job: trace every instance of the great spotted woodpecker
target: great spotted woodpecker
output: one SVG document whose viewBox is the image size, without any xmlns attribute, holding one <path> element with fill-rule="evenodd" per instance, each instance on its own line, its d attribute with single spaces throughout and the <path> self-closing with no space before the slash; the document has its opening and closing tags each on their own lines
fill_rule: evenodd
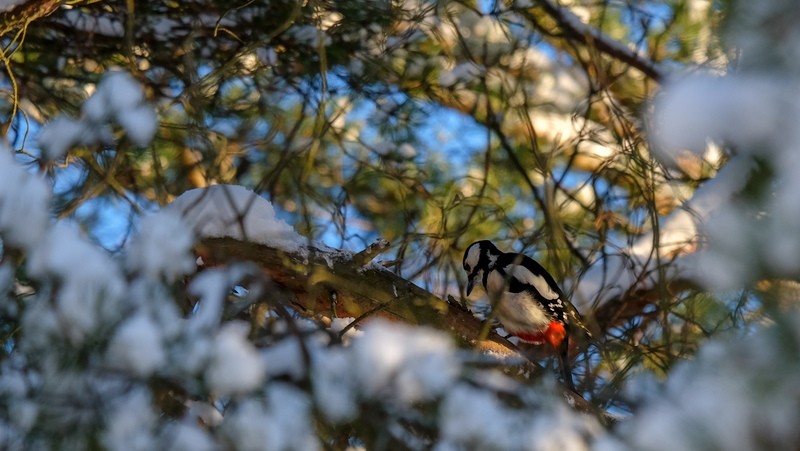
<svg viewBox="0 0 800 451">
<path fill-rule="evenodd" d="M 553 278 L 538 262 L 523 254 L 502 252 L 490 241 L 484 240 L 473 243 L 466 249 L 463 259 L 463 267 L 468 276 L 466 293 L 468 297 L 477 282 L 481 282 L 491 302 L 495 317 L 507 332 L 525 342 L 536 344 L 547 343 L 553 347 L 560 360 L 560 364 L 565 383 L 569 388 L 574 390 L 572 375 L 568 362 L 568 346 L 572 327 L 578 327 L 591 337 L 574 306 L 569 302 Z"/>
</svg>

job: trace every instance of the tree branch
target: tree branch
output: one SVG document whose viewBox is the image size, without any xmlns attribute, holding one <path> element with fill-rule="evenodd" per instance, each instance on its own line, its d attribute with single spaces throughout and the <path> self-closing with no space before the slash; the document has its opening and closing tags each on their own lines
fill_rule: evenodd
<svg viewBox="0 0 800 451">
<path fill-rule="evenodd" d="M 486 340 L 478 340 L 482 323 L 461 305 L 444 301 L 410 282 L 375 264 L 362 264 L 358 254 L 354 257 L 344 253 L 308 248 L 308 254 L 292 253 L 258 244 L 227 238 L 207 238 L 197 246 L 196 252 L 209 266 L 243 260 L 255 262 L 271 280 L 293 293 L 292 305 L 301 313 L 311 317 L 329 316 L 342 317 L 358 317 L 368 312 L 392 320 L 418 325 L 426 325 L 451 332 L 462 342 L 483 351 L 492 352 L 502 356 L 516 355 L 517 351 L 511 343 L 494 333 Z"/>
<path fill-rule="evenodd" d="M 26 27 L 32 22 L 46 16 L 51 14 L 64 3 L 60 0 L 35 0 L 23 3 L 9 9 L 0 13 L 0 36 L 4 36 L 8 33 Z"/>
<path fill-rule="evenodd" d="M 579 17 L 567 8 L 549 0 L 538 0 L 538 3 L 551 18 L 555 20 L 569 37 L 583 44 L 589 45 L 598 50 L 637 69 L 650 78 L 660 83 L 664 80 L 664 75 L 654 62 L 643 55 L 631 49 L 620 43 L 600 30 L 582 22 Z M 538 27 L 535 21 L 530 22 Z"/>
<path fill-rule="evenodd" d="M 389 248 L 390 243 L 382 238 L 370 245 L 362 251 L 352 257 L 353 263 L 360 266 L 363 266 L 372 261 L 376 257 Z"/>
</svg>

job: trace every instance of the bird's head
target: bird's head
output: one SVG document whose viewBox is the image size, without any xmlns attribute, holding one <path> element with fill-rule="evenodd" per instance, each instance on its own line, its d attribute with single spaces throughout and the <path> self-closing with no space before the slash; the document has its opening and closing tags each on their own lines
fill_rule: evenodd
<svg viewBox="0 0 800 451">
<path fill-rule="evenodd" d="M 483 240 L 472 243 L 466 250 L 463 259 L 463 267 L 468 276 L 468 280 L 466 292 L 467 296 L 469 296 L 476 283 L 482 281 L 484 272 L 493 268 L 498 258 L 502 253 L 494 244 L 487 240 Z"/>
</svg>

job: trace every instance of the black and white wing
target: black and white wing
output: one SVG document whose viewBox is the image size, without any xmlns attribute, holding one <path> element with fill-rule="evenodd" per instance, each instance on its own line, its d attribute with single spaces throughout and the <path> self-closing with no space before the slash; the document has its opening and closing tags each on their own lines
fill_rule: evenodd
<svg viewBox="0 0 800 451">
<path fill-rule="evenodd" d="M 568 323 L 566 315 L 568 302 L 565 302 L 563 293 L 551 275 L 537 262 L 531 258 L 522 254 L 506 254 L 506 262 L 503 262 L 502 269 L 508 279 L 508 291 L 515 293 L 526 291 L 532 293 L 534 297 L 551 317 L 566 324 Z"/>
<path fill-rule="evenodd" d="M 523 259 L 522 264 L 511 263 L 503 268 L 510 278 L 510 291 L 517 292 L 533 288 L 537 291 L 541 298 L 548 300 L 553 300 L 560 297 L 560 290 L 555 283 L 550 275 L 536 262 L 528 257 L 527 262 Z"/>
</svg>

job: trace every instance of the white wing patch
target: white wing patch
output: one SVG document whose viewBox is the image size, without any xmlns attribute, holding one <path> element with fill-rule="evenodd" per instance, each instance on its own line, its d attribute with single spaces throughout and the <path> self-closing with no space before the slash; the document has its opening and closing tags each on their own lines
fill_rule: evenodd
<svg viewBox="0 0 800 451">
<path fill-rule="evenodd" d="M 560 296 L 552 289 L 544 278 L 533 273 L 522 265 L 511 264 L 505 267 L 504 271 L 517 279 L 521 282 L 533 286 L 538 291 L 541 296 L 547 300 L 555 300 Z"/>
</svg>

